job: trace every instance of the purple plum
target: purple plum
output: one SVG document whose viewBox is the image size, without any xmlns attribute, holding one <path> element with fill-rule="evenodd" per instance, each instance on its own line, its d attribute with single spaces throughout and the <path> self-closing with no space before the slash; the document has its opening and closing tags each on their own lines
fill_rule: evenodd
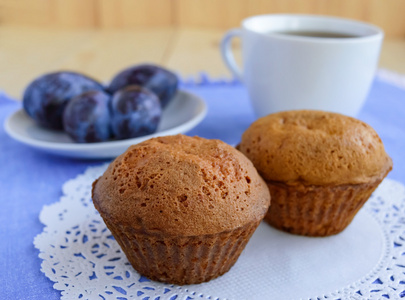
<svg viewBox="0 0 405 300">
<path fill-rule="evenodd" d="M 161 118 L 162 111 L 160 102 L 156 94 L 145 88 L 133 85 L 124 88 L 116 92 L 112 98 L 110 110 L 111 112 L 111 125 L 113 134 L 116 139 L 121 139 L 134 138 L 154 133 L 156 131 Z"/>
<path fill-rule="evenodd" d="M 176 75 L 170 71 L 159 66 L 148 64 L 144 64 L 131 67 L 124 70 L 117 74 L 112 80 L 107 90 L 112 94 L 125 87 L 131 85 L 139 85 L 149 89 L 155 93 L 159 97 L 162 108 L 166 107 L 167 105 L 176 93 L 178 86 L 178 79 Z"/>
<path fill-rule="evenodd" d="M 28 115 L 36 121 L 41 126 L 51 129 L 59 130 L 63 129 L 62 116 L 66 105 L 70 99 L 87 91 L 94 90 L 103 91 L 104 87 L 97 81 L 79 73 L 62 71 L 60 72 L 49 73 L 39 77 L 29 84 L 24 93 L 23 98 L 23 106 Z"/>
<path fill-rule="evenodd" d="M 111 97 L 109 94 L 101 91 L 87 91 L 71 99 L 66 106 L 63 115 L 63 123 L 65 132 L 76 142 L 83 143 L 89 143 L 106 141 L 111 138 L 111 133 L 109 105 Z"/>
</svg>

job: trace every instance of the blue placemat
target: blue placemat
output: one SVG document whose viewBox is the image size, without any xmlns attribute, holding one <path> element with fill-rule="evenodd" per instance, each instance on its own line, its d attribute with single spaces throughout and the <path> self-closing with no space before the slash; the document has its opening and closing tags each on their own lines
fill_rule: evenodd
<svg viewBox="0 0 405 300">
<path fill-rule="evenodd" d="M 52 288 L 52 283 L 40 271 L 41 262 L 32 243 L 34 237 L 42 231 L 43 226 L 37 217 L 44 204 L 50 204 L 58 200 L 61 195 L 61 187 L 63 183 L 81 173 L 89 166 L 100 164 L 100 161 L 72 159 L 49 155 L 21 144 L 8 137 L 1 125 L 0 132 L 0 241 L 0 299 L 59 299 L 60 293 Z M 231 144 L 237 144 L 243 132 L 255 119 L 245 88 L 237 82 L 211 81 L 203 75 L 198 82 L 184 82 L 181 87 L 200 96 L 207 101 L 209 111 L 204 121 L 191 131 L 187 135 L 197 135 L 207 138 L 217 138 Z M 394 162 L 394 169 L 388 176 L 405 184 L 405 157 L 403 153 L 405 146 L 405 90 L 376 78 L 366 103 L 358 118 L 369 124 L 378 132 Z M 0 94 L 0 124 L 4 124 L 5 118 L 22 106 L 20 104 Z"/>
</svg>

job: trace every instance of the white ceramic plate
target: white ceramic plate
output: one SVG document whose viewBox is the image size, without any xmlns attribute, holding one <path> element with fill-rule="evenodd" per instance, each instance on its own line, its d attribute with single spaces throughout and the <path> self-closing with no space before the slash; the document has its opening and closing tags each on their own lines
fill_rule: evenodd
<svg viewBox="0 0 405 300">
<path fill-rule="evenodd" d="M 63 132 L 48 130 L 37 125 L 22 109 L 17 111 L 8 118 L 5 123 L 5 130 L 13 139 L 35 148 L 54 154 L 72 157 L 98 159 L 115 157 L 121 154 L 131 145 L 136 144 L 153 137 L 178 134 L 187 132 L 201 122 L 206 115 L 207 109 L 205 102 L 200 98 L 190 93 L 183 91 L 179 91 L 175 97 L 167 107 L 163 111 L 162 118 L 156 133 L 142 137 L 116 141 L 82 144 L 73 142 L 69 136 Z"/>
</svg>

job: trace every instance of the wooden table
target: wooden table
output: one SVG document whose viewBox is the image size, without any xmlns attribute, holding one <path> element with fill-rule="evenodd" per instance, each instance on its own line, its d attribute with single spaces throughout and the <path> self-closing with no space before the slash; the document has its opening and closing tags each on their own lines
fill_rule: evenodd
<svg viewBox="0 0 405 300">
<path fill-rule="evenodd" d="M 102 81 L 108 81 L 116 72 L 130 65 L 145 62 L 157 63 L 177 71 L 181 76 L 192 76 L 201 71 L 205 71 L 213 77 L 230 77 L 229 73 L 222 61 L 219 50 L 219 44 L 224 31 L 215 29 L 176 28 L 172 27 L 138 29 L 104 30 L 65 30 L 49 28 L 45 29 L 35 29 L 26 27 L 2 26 L 0 30 L 0 89 L 14 97 L 20 99 L 25 86 L 38 75 L 55 70 L 68 69 L 83 72 Z M 401 73 L 405 73 L 405 39 L 390 39 L 385 40 L 381 54 L 380 67 L 388 69 Z M 235 43 L 235 52 L 240 58 L 240 49 L 239 44 Z"/>
</svg>

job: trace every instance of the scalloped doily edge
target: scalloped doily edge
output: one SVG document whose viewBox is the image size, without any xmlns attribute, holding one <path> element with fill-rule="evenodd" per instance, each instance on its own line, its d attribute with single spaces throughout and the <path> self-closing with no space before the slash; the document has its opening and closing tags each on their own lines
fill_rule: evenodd
<svg viewBox="0 0 405 300">
<path fill-rule="evenodd" d="M 66 295 L 64 291 L 61 287 L 60 282 L 49 277 L 46 273 L 44 269 L 46 262 L 44 255 L 44 252 L 41 252 L 38 240 L 43 235 L 50 234 L 49 226 L 46 223 L 43 217 L 43 213 L 48 209 L 62 206 L 62 201 L 69 201 L 66 194 L 68 189 L 67 187 L 71 184 L 90 173 L 96 173 L 100 175 L 109 163 L 106 163 L 98 166 L 88 167 L 85 172 L 66 182 L 63 186 L 63 196 L 61 196 L 60 200 L 49 205 L 45 205 L 40 215 L 41 222 L 45 225 L 43 232 L 37 235 L 34 239 L 34 246 L 40 251 L 39 256 L 42 260 L 41 265 L 41 271 L 54 283 L 53 287 L 58 290 L 61 290 L 62 296 Z M 365 284 L 373 284 L 372 280 L 377 281 L 379 276 L 379 272 L 387 265 L 387 261 L 391 253 L 387 247 L 383 254 L 384 258 L 380 259 L 379 264 L 372 269 L 368 274 L 351 284 L 338 290 L 319 296 L 313 297 L 313 299 L 317 299 L 319 297 L 325 298 L 332 297 L 339 297 L 343 299 L 347 297 L 354 299 L 362 294 L 356 294 L 361 286 Z M 203 294 L 196 292 L 191 292 L 187 288 L 182 290 L 182 287 L 171 286 L 172 290 L 176 290 L 180 293 L 175 295 L 191 296 L 190 297 L 197 295 L 210 300 L 212 296 Z M 400 185 L 403 196 L 405 198 L 405 186 L 394 180 L 386 179 L 384 180 L 389 181 L 396 185 Z M 396 241 L 393 241 L 392 237 L 385 234 L 385 238 L 388 244 Z M 380 220 L 377 216 L 378 215 L 370 213 L 381 225 L 385 220 Z M 401 224 L 405 224 L 405 218 L 398 220 Z M 405 207 L 402 203 L 402 214 L 405 215 Z M 373 208 L 372 204 L 368 210 L 369 214 Z M 392 230 L 396 230 L 394 227 L 399 225 L 395 223 Z M 216 299 L 220 299 L 222 298 L 214 297 Z M 404 288 L 404 294 L 405 292 L 405 286 Z"/>
</svg>

